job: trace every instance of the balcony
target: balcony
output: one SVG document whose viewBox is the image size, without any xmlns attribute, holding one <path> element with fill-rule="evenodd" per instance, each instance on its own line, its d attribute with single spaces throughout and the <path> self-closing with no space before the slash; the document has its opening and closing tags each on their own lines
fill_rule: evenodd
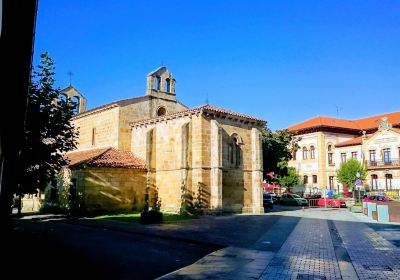
<svg viewBox="0 0 400 280">
<path fill-rule="evenodd" d="M 368 169 L 372 169 L 387 168 L 400 167 L 400 160 L 398 159 L 389 159 L 391 160 L 381 161 L 367 161 L 367 167 Z"/>
</svg>

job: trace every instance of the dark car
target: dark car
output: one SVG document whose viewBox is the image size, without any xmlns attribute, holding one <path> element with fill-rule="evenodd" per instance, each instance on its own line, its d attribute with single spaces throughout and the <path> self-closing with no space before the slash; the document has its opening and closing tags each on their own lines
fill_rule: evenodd
<svg viewBox="0 0 400 280">
<path fill-rule="evenodd" d="M 267 193 L 263 193 L 263 207 L 269 208 L 273 208 L 273 203 L 274 205 L 273 199 L 271 195 L 272 194 Z"/>
<path fill-rule="evenodd" d="M 305 199 L 296 194 L 284 194 L 281 196 L 280 203 L 283 205 L 293 205 L 306 206 L 308 205 L 308 201 Z"/>
</svg>

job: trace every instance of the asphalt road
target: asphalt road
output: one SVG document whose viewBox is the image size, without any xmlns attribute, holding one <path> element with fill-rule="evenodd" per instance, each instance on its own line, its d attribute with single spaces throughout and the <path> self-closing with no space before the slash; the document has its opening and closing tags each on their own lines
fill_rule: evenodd
<svg viewBox="0 0 400 280">
<path fill-rule="evenodd" d="M 91 279 L 152 279 L 190 264 L 194 262 L 213 251 L 220 249 L 220 247 L 202 245 L 176 240 L 172 241 L 167 239 L 108 230 L 67 223 L 50 221 L 18 221 L 14 223 L 19 229 L 19 233 L 14 242 L 14 249 L 10 261 L 15 260 L 9 267 L 13 274 L 18 274 L 18 278 L 31 277 L 36 274 L 41 279 L 65 279 L 89 277 Z M 16 266 L 20 257 L 20 266 Z"/>
<path fill-rule="evenodd" d="M 110 227 L 103 226 L 92 220 L 80 220 L 75 222 L 70 220 L 52 221 L 30 220 L 14 220 L 14 224 L 18 229 L 9 243 L 11 249 L 6 253 L 8 257 L 4 265 L 13 274 L 18 273 L 18 279 L 24 279 L 32 277 L 43 279 L 72 279 L 76 278 L 103 279 L 153 279 L 193 263 L 208 254 L 226 246 L 233 246 L 261 250 L 277 252 L 297 224 L 300 218 L 277 215 L 265 215 L 261 216 L 243 215 L 212 217 L 206 217 L 183 224 L 164 224 L 151 227 L 142 227 L 125 230 L 128 226 L 115 225 Z M 265 212 L 293 211 L 300 207 L 278 206 Z"/>
</svg>

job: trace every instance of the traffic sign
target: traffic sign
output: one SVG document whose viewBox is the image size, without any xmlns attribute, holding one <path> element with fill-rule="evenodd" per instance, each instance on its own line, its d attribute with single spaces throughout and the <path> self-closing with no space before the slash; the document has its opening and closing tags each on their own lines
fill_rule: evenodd
<svg viewBox="0 0 400 280">
<path fill-rule="evenodd" d="M 357 178 L 355 182 L 355 185 L 358 186 L 362 186 L 363 184 L 362 180 L 358 178 Z"/>
</svg>

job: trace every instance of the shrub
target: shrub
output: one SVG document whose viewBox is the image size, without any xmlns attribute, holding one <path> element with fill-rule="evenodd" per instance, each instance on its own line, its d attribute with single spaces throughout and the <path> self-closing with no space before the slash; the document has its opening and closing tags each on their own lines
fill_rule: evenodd
<svg viewBox="0 0 400 280">
<path fill-rule="evenodd" d="M 151 210 L 149 211 L 143 211 L 140 216 L 139 223 L 144 224 L 162 223 L 163 221 L 163 213 L 155 210 Z"/>
</svg>

